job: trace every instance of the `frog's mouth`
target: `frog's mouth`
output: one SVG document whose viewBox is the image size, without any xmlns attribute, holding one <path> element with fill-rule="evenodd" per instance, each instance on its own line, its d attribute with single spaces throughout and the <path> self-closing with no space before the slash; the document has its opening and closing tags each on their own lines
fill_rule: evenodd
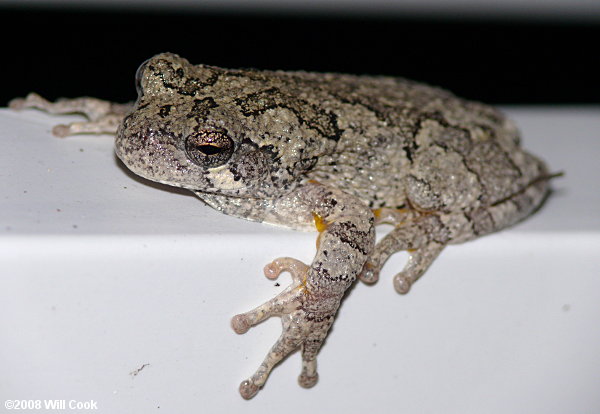
<svg viewBox="0 0 600 414">
<path fill-rule="evenodd" d="M 204 172 L 193 166 L 181 151 L 172 144 L 173 140 L 167 139 L 163 132 L 159 133 L 149 128 L 138 130 L 128 127 L 129 116 L 124 121 L 118 131 L 115 140 L 115 152 L 118 158 L 124 163 L 127 168 L 137 175 L 152 181 L 184 188 L 202 188 L 206 181 Z"/>
</svg>

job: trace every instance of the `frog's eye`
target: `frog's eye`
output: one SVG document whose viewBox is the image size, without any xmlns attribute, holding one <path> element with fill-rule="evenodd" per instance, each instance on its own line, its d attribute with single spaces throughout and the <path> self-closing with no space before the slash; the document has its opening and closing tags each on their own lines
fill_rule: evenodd
<svg viewBox="0 0 600 414">
<path fill-rule="evenodd" d="M 234 143 L 224 130 L 217 129 L 217 130 L 212 129 L 210 130 L 200 130 L 188 136 L 185 142 L 185 148 L 188 156 L 191 161 L 196 164 L 203 167 L 212 168 L 222 165 L 230 159 L 234 149 Z"/>
<path fill-rule="evenodd" d="M 139 66 L 136 72 L 135 79 L 136 90 L 139 96 L 142 92 L 142 88 L 141 84 L 143 73 L 145 69 L 148 62 L 148 60 L 146 60 Z"/>
</svg>

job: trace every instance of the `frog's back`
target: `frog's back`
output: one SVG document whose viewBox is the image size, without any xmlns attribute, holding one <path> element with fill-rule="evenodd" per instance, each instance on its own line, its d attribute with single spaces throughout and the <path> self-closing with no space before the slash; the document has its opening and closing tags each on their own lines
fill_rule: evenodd
<svg viewBox="0 0 600 414">
<path fill-rule="evenodd" d="M 421 211 L 458 212 L 470 212 L 493 205 L 522 193 L 535 182 L 540 186 L 539 193 L 546 194 L 546 181 L 539 178 L 547 175 L 544 163 L 521 149 L 518 129 L 500 111 L 490 106 L 458 98 L 447 91 L 400 78 L 306 74 L 305 80 L 314 86 L 302 89 L 313 91 L 313 95 L 304 93 L 304 99 L 321 105 L 325 110 L 335 115 L 337 125 L 342 132 L 334 153 L 321 158 L 310 174 L 310 178 L 332 184 L 358 196 L 371 207 L 415 208 Z M 530 200 L 531 205 L 541 200 Z"/>
<path fill-rule="evenodd" d="M 236 71 L 224 70 L 224 82 L 214 85 L 222 95 L 240 96 L 233 101 L 243 115 L 255 120 L 267 115 L 272 118 L 268 135 L 272 141 L 278 118 L 287 117 L 290 127 L 281 132 L 287 136 L 276 142 L 277 157 L 301 158 L 291 170 L 300 170 L 303 177 L 333 186 L 357 197 L 372 208 L 407 208 L 423 212 L 455 213 L 469 215 L 508 200 L 519 203 L 518 211 L 503 213 L 502 226 L 507 225 L 525 216 L 540 203 L 547 189 L 546 170 L 542 162 L 521 149 L 518 130 L 500 111 L 490 106 L 461 99 L 447 91 L 401 78 L 300 72 Z M 289 191 L 288 184 L 299 178 L 295 175 L 286 173 L 290 169 L 288 160 L 284 174 L 293 175 L 293 179 L 279 179 L 283 191 Z M 265 123 L 261 120 L 251 126 L 257 132 Z M 525 191 L 535 183 L 535 194 Z M 258 145 L 267 145 L 262 135 Z"/>
</svg>

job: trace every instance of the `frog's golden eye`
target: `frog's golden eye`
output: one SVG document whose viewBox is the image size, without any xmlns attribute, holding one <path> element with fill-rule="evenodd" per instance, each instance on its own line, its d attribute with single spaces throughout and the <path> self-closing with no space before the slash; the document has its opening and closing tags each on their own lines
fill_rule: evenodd
<svg viewBox="0 0 600 414">
<path fill-rule="evenodd" d="M 226 131 L 219 129 L 211 129 L 209 130 L 200 130 L 188 136 L 185 142 L 185 148 L 188 156 L 191 161 L 196 164 L 203 167 L 212 168 L 222 165 L 230 159 L 234 149 L 234 141 L 227 135 Z"/>
</svg>

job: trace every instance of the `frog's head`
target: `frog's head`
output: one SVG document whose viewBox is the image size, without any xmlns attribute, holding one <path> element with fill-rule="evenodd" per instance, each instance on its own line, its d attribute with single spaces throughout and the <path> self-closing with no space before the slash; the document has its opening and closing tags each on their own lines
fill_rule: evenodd
<svg viewBox="0 0 600 414">
<path fill-rule="evenodd" d="M 116 151 L 119 158 L 135 173 L 151 180 L 192 190 L 242 197 L 262 197 L 275 195 L 301 179 L 304 172 L 316 163 L 317 157 L 325 151 L 315 128 L 307 130 L 295 114 L 287 108 L 275 106 L 263 109 L 256 106 L 273 99 L 274 83 L 281 79 L 256 71 L 233 71 L 202 65 L 195 66 L 176 55 L 166 53 L 155 56 L 141 65 L 136 76 L 138 99 L 131 114 L 126 117 L 117 134 Z"/>
<path fill-rule="evenodd" d="M 248 196 L 265 182 L 270 182 L 269 159 L 274 154 L 246 138 L 243 123 L 236 122 L 236 115 L 228 105 L 223 105 L 224 96 L 215 96 L 212 86 L 218 81 L 222 71 L 217 68 L 190 65 L 186 60 L 172 54 L 161 54 L 143 63 L 138 70 L 136 76 L 138 99 L 131 114 L 127 116 L 118 131 L 116 141 L 116 154 L 135 173 L 150 180 L 198 191 L 214 192 L 242 196 Z"/>
</svg>

